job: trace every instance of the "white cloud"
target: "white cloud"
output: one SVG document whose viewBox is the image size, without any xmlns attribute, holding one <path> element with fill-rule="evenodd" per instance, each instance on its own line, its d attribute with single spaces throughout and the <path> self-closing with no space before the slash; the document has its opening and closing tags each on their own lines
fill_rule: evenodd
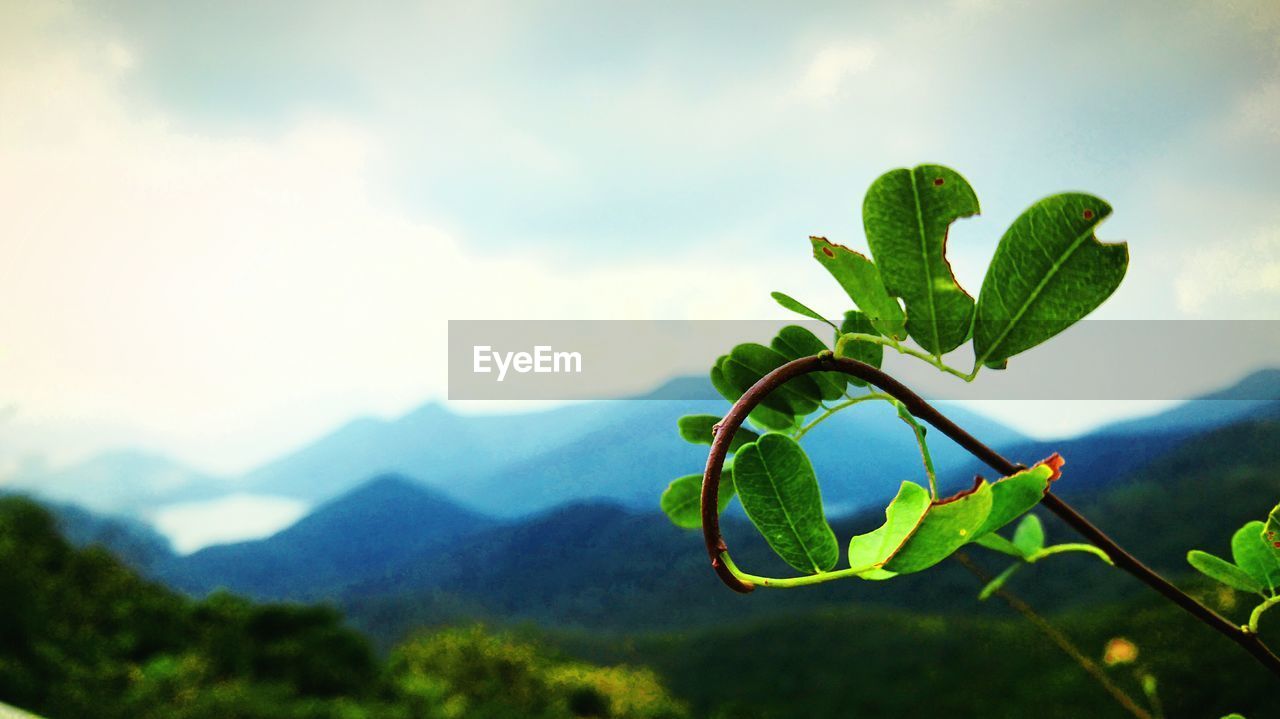
<svg viewBox="0 0 1280 719">
<path fill-rule="evenodd" d="M 1268 83 L 1257 88 L 1243 97 L 1239 103 L 1229 130 L 1240 139 L 1248 141 L 1261 141 L 1271 143 L 1280 143 L 1280 83 Z"/>
<path fill-rule="evenodd" d="M 269 536 L 285 528 L 304 516 L 308 509 L 307 503 L 288 498 L 238 493 L 214 500 L 171 505 L 157 511 L 151 519 L 157 530 L 169 538 L 176 553 L 187 554 L 214 544 L 252 540 Z"/>
<path fill-rule="evenodd" d="M 740 298 L 764 294 L 766 268 L 724 262 L 714 237 L 696 249 L 651 259 L 610 262 L 604 237 L 594 266 L 572 270 L 545 248 L 514 252 L 478 238 L 450 234 L 406 216 L 380 196 L 372 170 L 389 152 L 374 134 L 349 121 L 323 116 L 303 117 L 272 136 L 211 136 L 180 130 L 160 110 L 133 102 L 121 85 L 121 67 L 148 62 L 114 42 L 74 42 L 49 30 L 47 17 L 14 17 L 30 37 L 47 35 L 38 49 L 11 46 L 0 58 L 0 219 L 0 402 L 18 405 L 17 423 L 36 426 L 110 418 L 206 469 L 230 473 L 271 456 L 361 412 L 396 413 L 444 390 L 447 318 L 626 318 L 733 317 L 744 310 Z"/>
<path fill-rule="evenodd" d="M 817 52 L 808 66 L 799 87 L 799 91 L 802 96 L 815 100 L 829 100 L 840 94 L 848 78 L 871 70 L 876 57 L 876 49 L 867 43 L 854 42 L 846 44 L 827 46 Z"/>
<path fill-rule="evenodd" d="M 1181 270 L 1174 280 L 1179 309 L 1192 315 L 1202 315 L 1212 310 L 1214 303 L 1224 300 L 1246 300 L 1234 305 L 1254 306 L 1255 311 L 1249 314 L 1262 319 L 1275 319 L 1275 311 L 1280 304 L 1280 228 L 1274 228 L 1241 242 L 1219 241 L 1193 250 L 1186 254 Z"/>
<path fill-rule="evenodd" d="M 1255 176 L 1274 163 L 1274 57 L 1254 14 L 1276 26 L 1275 3 L 1237 2 L 1239 17 L 1179 3 L 1163 9 L 1066 2 L 1004 6 L 989 14 L 970 1 L 915 9 L 851 3 L 804 13 L 744 9 L 754 22 L 691 24 L 685 8 L 621 23 L 613 5 L 564 15 L 521 7 L 431 8 L 433 16 L 374 14 L 325 4 L 307 24 L 260 4 L 279 24 L 239 22 L 234 10 L 166 28 L 122 5 L 118 23 L 76 20 L 64 3 L 0 5 L 0 393 L 0 404 L 19 406 L 4 439 L 59 425 L 116 427 L 111 437 L 133 438 L 214 471 L 234 472 L 362 412 L 395 413 L 444 389 L 444 319 L 467 317 L 753 317 L 768 313 L 768 289 L 786 290 L 833 313 L 844 307 L 837 288 L 805 258 L 809 231 L 860 246 L 856 204 L 878 170 L 917 161 L 943 161 L 964 171 L 978 188 L 986 214 L 958 225 L 949 251 L 968 288 L 975 291 L 995 242 L 1012 216 L 1041 194 L 1079 186 L 1105 195 L 1117 208 L 1105 236 L 1131 241 L 1134 262 L 1125 286 L 1101 311 L 1111 317 L 1171 315 L 1186 251 L 1229 267 L 1241 251 L 1219 241 L 1265 221 L 1253 215 L 1274 193 Z M 1182 281 L 1189 304 L 1238 317 L 1227 290 L 1192 276 Z M 1272 299 L 1267 267 L 1256 262 L 1233 286 Z M 1055 42 L 1076 21 L 1089 26 L 1076 44 Z M 1238 127 L 1242 161 L 1218 143 Z M 274 88 L 289 96 L 260 114 L 255 114 Z M 235 119 L 224 124 L 200 114 L 225 107 Z M 88 442 L 58 442 L 67 462 Z M 1185 52 L 1167 53 L 1167 37 L 1182 37 Z M 1232 100 L 1242 87 L 1256 92 L 1237 107 Z"/>
</svg>

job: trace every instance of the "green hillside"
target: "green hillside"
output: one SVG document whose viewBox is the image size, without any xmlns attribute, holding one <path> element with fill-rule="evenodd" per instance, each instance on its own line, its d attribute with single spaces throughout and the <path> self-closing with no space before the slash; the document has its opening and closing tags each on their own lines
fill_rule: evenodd
<svg viewBox="0 0 1280 719">
<path fill-rule="evenodd" d="M 67 717 L 608 717 L 1025 717 L 1128 716 L 1098 682 L 1025 620 L 997 600 L 977 602 L 978 581 L 954 561 L 937 569 L 929 582 L 843 583 L 813 590 L 735 595 L 714 583 L 695 534 L 677 531 L 660 518 L 597 505 L 569 506 L 522 526 L 495 528 L 488 542 L 469 545 L 409 576 L 393 601 L 352 600 L 357 625 L 371 632 L 379 652 L 333 608 L 256 604 L 222 592 L 194 600 L 142 579 L 100 548 L 74 549 L 60 536 L 54 518 L 27 499 L 0 499 L 0 701 L 55 719 Z M 1020 572 L 1010 584 L 1097 663 L 1108 641 L 1122 636 L 1140 649 L 1136 662 L 1103 669 L 1111 681 L 1146 707 L 1141 678 L 1152 677 L 1166 717 L 1280 716 L 1275 680 L 1230 642 L 1181 614 L 1131 578 L 1084 556 L 1056 558 Z M 1192 546 L 1226 554 L 1231 528 L 1271 507 L 1280 491 L 1274 472 L 1280 450 L 1280 422 L 1263 420 L 1225 428 L 1197 437 L 1160 459 L 1075 500 L 1084 512 L 1136 553 L 1238 622 L 1247 610 L 1244 598 L 1196 579 L 1182 558 Z M 975 548 L 970 554 L 987 572 L 999 571 L 1004 560 Z M 864 515 L 839 523 L 844 535 L 876 519 Z M 1263 622 L 1265 637 L 1280 645 L 1280 624 Z M 1066 541 L 1068 529 L 1047 520 L 1050 538 Z M 496 634 L 473 626 L 478 617 L 502 627 Z M 747 539 L 747 526 L 732 525 L 736 542 Z M 435 633 L 413 633 L 414 625 L 433 625 Z M 430 575 L 445 584 L 415 584 Z"/>
<path fill-rule="evenodd" d="M 386 660 L 376 657 L 365 638 L 343 626 L 341 616 L 330 608 L 299 605 L 257 605 L 224 593 L 196 602 L 143 580 L 102 549 L 74 549 L 58 534 L 53 516 L 27 499 L 0 498 L 0 701 L 54 719 L 229 719 L 364 719 L 430 719 L 449 717 L 531 717 L 554 719 L 582 716 L 653 718 L 685 716 L 683 706 L 673 700 L 650 671 L 622 666 L 600 667 L 570 659 L 530 643 L 472 627 L 414 637 L 395 648 Z"/>
</svg>

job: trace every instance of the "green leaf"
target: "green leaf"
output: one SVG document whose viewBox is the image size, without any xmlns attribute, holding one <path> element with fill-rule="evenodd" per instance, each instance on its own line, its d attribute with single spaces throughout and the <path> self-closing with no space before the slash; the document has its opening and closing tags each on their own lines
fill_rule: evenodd
<svg viewBox="0 0 1280 719">
<path fill-rule="evenodd" d="M 1016 563 L 1011 565 L 985 585 L 980 592 L 978 598 L 980 601 L 984 601 L 1001 589 L 1012 575 L 1024 565 L 1021 563 Z"/>
<path fill-rule="evenodd" d="M 919 526 L 898 551 L 883 567 L 888 570 L 901 574 L 923 570 L 936 564 L 952 554 L 960 547 L 975 537 L 975 532 L 982 526 L 992 507 L 992 484 L 979 480 L 972 489 L 932 504 Z"/>
<path fill-rule="evenodd" d="M 660 508 L 674 524 L 682 528 L 691 529 L 701 528 L 701 491 L 703 475 L 699 474 L 691 474 L 679 478 L 671 482 L 660 498 Z M 722 514 L 736 493 L 731 466 L 725 466 L 722 472 L 718 495 L 718 509 Z"/>
<path fill-rule="evenodd" d="M 764 406 L 757 406 L 749 415 L 749 419 L 757 426 L 767 429 L 783 431 L 792 429 L 798 424 L 798 418 L 790 414 L 783 414 Z M 722 367 L 729 359 L 729 355 L 721 355 L 710 371 L 710 377 L 713 387 L 726 399 L 731 402 L 736 402 L 750 385 L 740 388 L 729 380 L 725 375 Z"/>
<path fill-rule="evenodd" d="M 840 348 L 839 356 L 854 359 L 878 368 L 882 366 L 884 346 L 878 343 L 861 340 L 854 340 L 845 343 Z M 879 336 L 881 334 L 871 323 L 868 317 L 857 309 L 845 313 L 840 329 L 841 334 L 851 333 L 873 335 Z M 859 387 L 868 386 L 865 381 L 855 377 L 847 376 L 847 381 Z"/>
<path fill-rule="evenodd" d="M 1272 591 L 1280 586 L 1280 560 L 1274 552 L 1272 547 L 1264 538 L 1264 523 L 1260 521 L 1253 521 L 1248 523 L 1234 534 L 1231 544 L 1234 563 L 1247 573 L 1262 587 Z"/>
<path fill-rule="evenodd" d="M 1013 545 L 1027 557 L 1044 548 L 1045 542 L 1045 535 L 1042 523 L 1035 514 L 1026 514 L 1015 530 L 1013 538 Z"/>
<path fill-rule="evenodd" d="M 996 481 L 992 486 L 992 510 L 980 528 L 975 532 L 977 537 L 1000 529 L 1041 502 L 1052 481 L 1057 479 L 1063 462 L 1060 456 L 1056 454 L 1032 467 Z"/>
<path fill-rule="evenodd" d="M 1216 581 L 1240 591 L 1255 593 L 1260 593 L 1262 588 L 1256 580 L 1239 567 L 1211 554 L 1198 550 L 1188 551 L 1187 560 L 1192 566 L 1203 574 Z"/>
<path fill-rule="evenodd" d="M 984 279 L 977 306 L 974 339 L 977 363 L 996 368 L 1012 356 L 1040 344 L 1089 314 L 1114 292 L 1125 275 L 1129 259 L 1127 244 L 1103 244 L 1097 240 L 1093 229 L 1113 211 L 1107 203 L 1094 196 L 1078 193 L 1053 195 L 1034 204 L 1012 223 L 1000 242 Z"/>
<path fill-rule="evenodd" d="M 979 214 L 979 204 L 975 193 L 965 179 L 953 170 L 938 165 L 921 165 L 912 170 L 896 169 L 881 176 L 868 189 L 863 206 L 863 222 L 869 246 L 887 292 L 904 300 L 908 334 L 931 354 L 940 355 L 953 350 L 969 338 L 974 310 L 974 299 L 960 287 L 945 256 L 946 242 L 950 225 L 957 220 Z"/>
<path fill-rule="evenodd" d="M 677 422 L 679 434 L 685 441 L 695 444 L 711 445 L 714 437 L 713 430 L 716 424 L 722 419 L 714 415 L 699 414 L 697 415 L 688 415 L 680 417 Z M 737 451 L 740 447 L 757 439 L 759 435 L 747 428 L 740 428 L 735 433 L 729 449 L 731 453 Z"/>
<path fill-rule="evenodd" d="M 853 537 L 849 546 L 849 561 L 852 568 L 871 568 L 858 575 L 866 579 L 887 579 L 896 575 L 881 568 L 904 543 L 921 523 L 931 504 L 929 493 L 922 487 L 910 482 L 903 482 L 898 493 L 885 510 L 886 523 L 871 532 Z"/>
<path fill-rule="evenodd" d="M 1277 559 L 1280 559 L 1280 505 L 1277 505 L 1270 513 L 1268 519 L 1263 528 L 1263 536 L 1264 542 L 1270 546 Z"/>
<path fill-rule="evenodd" d="M 802 357 L 813 356 L 830 348 L 806 328 L 794 325 L 790 325 L 782 328 L 771 342 L 771 347 L 788 360 L 794 360 Z M 822 400 L 831 401 L 844 397 L 847 384 L 846 375 L 838 372 L 821 372 L 808 375 L 818 385 Z"/>
<path fill-rule="evenodd" d="M 992 550 L 1006 554 L 1010 556 L 1021 558 L 1026 558 L 1026 554 L 1017 546 L 1009 540 L 998 534 L 993 532 L 982 536 L 973 541 L 974 543 Z"/>
<path fill-rule="evenodd" d="M 844 246 L 832 243 L 821 237 L 810 237 L 814 256 L 839 283 L 859 310 L 865 313 L 880 334 L 901 340 L 907 337 L 906 318 L 900 305 L 886 290 L 880 272 L 872 261 L 863 255 Z"/>
<path fill-rule="evenodd" d="M 744 393 L 762 378 L 788 361 L 786 357 L 769 347 L 754 343 L 744 343 L 733 348 L 721 369 L 728 381 Z M 788 381 L 762 399 L 761 404 L 784 415 L 801 416 L 811 413 L 820 406 L 821 392 L 812 378 L 802 375 Z"/>
<path fill-rule="evenodd" d="M 819 486 L 811 463 L 799 444 L 787 436 L 779 434 L 766 434 L 757 441 L 742 448 L 737 455 L 734 464 L 735 482 L 741 502 L 748 516 L 778 555 L 799 571 L 814 573 L 830 570 L 838 561 L 839 549 L 835 535 L 825 518 Z"/>
<path fill-rule="evenodd" d="M 786 309 L 806 317 L 818 320 L 835 327 L 835 324 L 814 310 L 791 297 L 783 293 L 775 291 L 771 293 L 771 297 L 780 305 Z"/>
</svg>

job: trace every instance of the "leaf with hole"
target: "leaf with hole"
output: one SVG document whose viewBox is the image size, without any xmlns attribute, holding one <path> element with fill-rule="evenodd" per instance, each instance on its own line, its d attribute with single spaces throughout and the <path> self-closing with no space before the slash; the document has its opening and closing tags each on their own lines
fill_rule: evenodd
<svg viewBox="0 0 1280 719">
<path fill-rule="evenodd" d="M 972 540 L 990 512 L 992 505 L 992 484 L 979 480 L 973 488 L 946 499 L 934 502 L 915 531 L 883 567 L 887 570 L 901 574 L 919 571 L 932 566 L 949 556 L 966 543 Z"/>
<path fill-rule="evenodd" d="M 936 165 L 922 165 L 912 169 L 895 169 L 879 177 L 867 191 L 862 210 L 867 241 L 887 293 L 902 298 L 906 312 L 906 329 L 909 335 L 929 353 L 939 355 L 953 350 L 969 338 L 974 310 L 974 299 L 960 287 L 946 258 L 946 246 L 949 229 L 956 220 L 978 214 L 980 208 L 976 195 L 966 180 L 952 169 Z"/>
<path fill-rule="evenodd" d="M 806 328 L 794 325 L 789 325 L 781 329 L 771 342 L 771 347 L 789 361 L 809 356 L 814 356 L 829 349 L 822 341 Z M 846 375 L 839 372 L 819 372 L 808 375 L 817 384 L 823 401 L 833 401 L 844 396 L 847 384 Z"/>
<path fill-rule="evenodd" d="M 976 536 L 981 536 L 999 529 L 1039 504 L 1048 490 L 1051 483 L 1059 478 L 1063 460 L 1059 455 L 1055 454 L 1032 467 L 996 481 L 992 486 L 992 509 L 982 525 L 976 532 Z"/>
<path fill-rule="evenodd" d="M 1241 591 L 1253 593 L 1261 593 L 1262 587 L 1257 581 L 1241 568 L 1214 555 L 1198 550 L 1193 550 L 1187 553 L 1187 559 L 1190 565 L 1206 576 L 1225 585 Z"/>
<path fill-rule="evenodd" d="M 1277 557 L 1272 548 L 1264 539 L 1264 523 L 1260 521 L 1253 521 L 1246 524 L 1235 533 L 1231 542 L 1232 555 L 1235 564 L 1251 576 L 1262 588 L 1273 591 L 1280 587 L 1280 557 Z"/>
<path fill-rule="evenodd" d="M 909 482 L 903 482 L 898 493 L 885 510 L 885 523 L 871 532 L 853 537 L 849 546 L 849 563 L 851 568 L 868 568 L 858 575 L 865 579 L 887 579 L 896 575 L 881 568 L 886 563 L 919 526 L 930 506 L 931 500 L 928 491 L 919 485 Z"/>
<path fill-rule="evenodd" d="M 1127 244 L 1101 244 L 1093 232 L 1098 224 L 1111 214 L 1111 207 L 1100 198 L 1080 193 L 1064 193 L 1039 200 L 1014 221 L 1001 240 L 987 272 L 978 299 L 974 329 L 974 349 L 978 364 L 997 368 L 1011 357 L 1042 343 L 1089 314 L 1114 292 L 1126 273 L 1129 258 Z"/>
<path fill-rule="evenodd" d="M 701 527 L 701 494 L 703 474 L 691 474 L 679 478 L 671 482 L 660 498 L 660 506 L 671 522 L 681 528 L 692 529 Z M 736 494 L 731 465 L 726 465 L 722 472 L 718 492 L 718 511 L 722 513 Z"/>
<path fill-rule="evenodd" d="M 886 290 L 880 272 L 872 261 L 862 254 L 819 237 L 810 237 L 813 255 L 839 283 L 858 309 L 864 313 L 880 334 L 900 340 L 907 338 L 906 319 L 902 307 Z"/>
<path fill-rule="evenodd" d="M 798 443 L 784 435 L 771 433 L 744 447 L 737 454 L 734 464 L 734 479 L 739 498 L 749 518 L 780 557 L 797 570 L 808 573 L 829 571 L 839 559 L 839 549 L 835 535 L 825 517 L 819 485 L 810 461 Z"/>
<path fill-rule="evenodd" d="M 714 415 L 699 414 L 682 416 L 677 421 L 679 434 L 686 441 L 693 444 L 711 445 L 714 437 L 713 429 L 722 419 Z M 735 433 L 729 448 L 730 453 L 736 452 L 740 447 L 757 439 L 759 435 L 747 428 L 739 428 Z"/>
</svg>

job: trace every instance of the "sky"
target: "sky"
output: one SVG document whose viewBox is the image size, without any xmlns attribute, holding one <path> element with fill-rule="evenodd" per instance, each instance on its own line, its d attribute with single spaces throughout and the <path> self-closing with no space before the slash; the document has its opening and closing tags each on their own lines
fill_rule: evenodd
<svg viewBox="0 0 1280 719">
<path fill-rule="evenodd" d="M 984 214 L 953 227 L 948 252 L 961 283 L 975 293 L 999 235 L 1017 213 L 1043 195 L 1076 188 L 1105 197 L 1116 210 L 1099 235 L 1131 243 L 1130 275 L 1096 316 L 1114 319 L 1275 319 L 1280 312 L 1280 5 L 1270 1 L 814 3 L 365 2 L 178 3 L 173 2 L 0 2 L 0 446 L 0 462 L 34 454 L 57 464 L 120 445 L 162 452 L 207 472 L 234 475 L 358 416 L 396 414 L 445 395 L 445 327 L 448 319 L 747 319 L 785 317 L 767 293 L 782 288 L 836 315 L 848 301 L 809 257 L 808 234 L 863 247 L 857 208 L 869 182 L 888 168 L 938 161 L 960 170 L 978 191 Z M 1036 435 L 1077 432 L 1110 417 L 1155 410 L 1161 403 L 1080 403 L 1037 414 L 990 404 Z"/>
</svg>

